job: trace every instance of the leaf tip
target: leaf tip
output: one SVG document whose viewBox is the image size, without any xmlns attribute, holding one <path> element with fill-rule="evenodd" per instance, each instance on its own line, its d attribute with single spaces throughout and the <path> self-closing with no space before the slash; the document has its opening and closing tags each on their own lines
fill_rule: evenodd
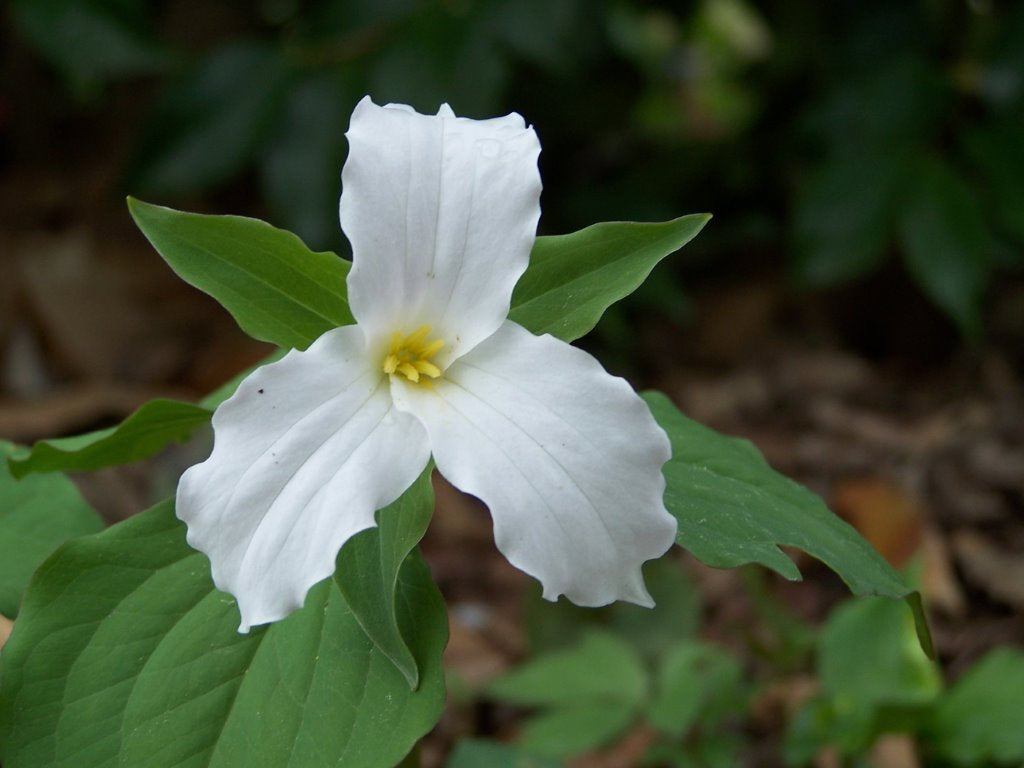
<svg viewBox="0 0 1024 768">
<path fill-rule="evenodd" d="M 934 644 L 921 593 L 915 590 L 903 597 L 912 612 L 916 633 L 922 649 L 928 658 L 932 660 L 936 659 Z"/>
</svg>

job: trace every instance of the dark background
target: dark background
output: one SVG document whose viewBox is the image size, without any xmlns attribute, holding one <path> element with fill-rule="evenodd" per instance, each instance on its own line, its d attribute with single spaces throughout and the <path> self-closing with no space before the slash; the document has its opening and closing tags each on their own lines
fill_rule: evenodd
<svg viewBox="0 0 1024 768">
<path fill-rule="evenodd" d="M 432 112 L 445 100 L 461 115 L 481 118 L 516 110 L 535 126 L 542 144 L 542 234 L 564 233 L 604 219 L 657 220 L 708 210 L 715 218 L 695 242 L 664 263 L 637 294 L 611 310 L 584 345 L 639 387 L 662 387 L 692 416 L 721 430 L 753 438 L 775 467 L 809 484 L 899 566 L 917 552 L 942 662 L 951 679 L 994 644 L 1024 644 L 1024 279 L 1024 3 L 716 0 L 690 3 L 564 0 L 337 1 L 11 0 L 2 10 L 0 69 L 0 435 L 21 442 L 109 425 L 154 395 L 198 397 L 265 354 L 212 302 L 178 281 L 131 226 L 124 195 L 196 211 L 255 215 L 297 232 L 311 247 L 347 253 L 336 219 L 346 126 L 352 107 L 365 94 Z M 426 546 L 436 576 L 452 604 L 474 600 L 495 606 L 490 624 L 461 640 L 500 669 L 524 650 L 514 641 L 521 579 L 493 554 L 487 518 L 442 488 L 442 505 Z M 153 462 L 79 478 L 88 496 L 113 521 L 170 492 L 182 465 L 201 457 L 201 445 Z M 716 598 L 702 617 L 705 634 L 729 645 L 752 612 L 741 579 L 689 565 Z M 800 562 L 812 581 L 796 586 L 771 582 L 793 613 L 814 623 L 843 595 L 842 585 L 812 562 Z"/>
</svg>

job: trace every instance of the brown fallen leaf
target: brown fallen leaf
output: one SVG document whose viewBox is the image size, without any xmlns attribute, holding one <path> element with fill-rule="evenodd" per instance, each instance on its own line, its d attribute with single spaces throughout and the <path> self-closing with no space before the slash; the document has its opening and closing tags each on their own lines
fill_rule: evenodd
<svg viewBox="0 0 1024 768">
<path fill-rule="evenodd" d="M 0 399 L 0 434 L 17 442 L 25 442 L 92 429 L 97 422 L 112 419 L 120 420 L 147 401 L 159 397 L 191 399 L 192 393 L 172 391 L 169 387 L 130 386 L 96 383 L 72 387 L 57 391 L 46 397 L 32 400 Z"/>
<path fill-rule="evenodd" d="M 0 651 L 3 648 L 13 629 L 13 621 L 0 613 Z"/>
<path fill-rule="evenodd" d="M 949 616 L 959 618 L 965 614 L 967 607 L 965 598 L 959 581 L 952 566 L 950 551 L 942 534 L 935 527 L 927 526 L 922 540 L 921 553 L 922 558 L 921 589 L 925 602 L 931 607 L 935 607 Z"/>
<path fill-rule="evenodd" d="M 477 603 L 460 603 L 449 606 L 450 639 L 444 653 L 445 669 L 454 673 L 473 689 L 477 690 L 509 668 L 511 658 L 492 643 L 487 636 L 487 629 L 494 616 L 489 606 Z"/>
<path fill-rule="evenodd" d="M 970 529 L 961 529 L 954 533 L 952 540 L 953 550 L 969 581 L 988 593 L 992 597 L 1020 610 L 1024 610 L 1024 559 L 1019 552 L 1010 552 L 998 546 L 982 534 Z"/>
<path fill-rule="evenodd" d="M 632 768 L 642 764 L 641 759 L 658 736 L 653 729 L 643 725 L 638 725 L 612 746 L 603 750 L 568 760 L 566 764 L 572 768 Z"/>
<path fill-rule="evenodd" d="M 880 736 L 871 748 L 870 755 L 872 764 L 878 768 L 918 768 L 921 764 L 917 754 L 917 748 L 914 739 L 908 734 L 891 733 Z"/>
<path fill-rule="evenodd" d="M 782 723 L 788 722 L 805 702 L 820 692 L 820 683 L 815 676 L 804 674 L 772 681 L 763 687 L 752 701 L 751 712 L 755 721 L 765 727 L 780 728 Z"/>
<path fill-rule="evenodd" d="M 858 478 L 839 481 L 835 486 L 832 499 L 836 511 L 851 522 L 878 551 L 895 567 L 902 567 L 921 545 L 924 534 L 925 511 L 919 501 L 906 490 L 889 481 L 876 478 Z"/>
<path fill-rule="evenodd" d="M 838 750 L 834 747 L 830 746 L 825 746 L 815 757 L 813 762 L 814 768 L 842 768 L 843 761 Z"/>
</svg>

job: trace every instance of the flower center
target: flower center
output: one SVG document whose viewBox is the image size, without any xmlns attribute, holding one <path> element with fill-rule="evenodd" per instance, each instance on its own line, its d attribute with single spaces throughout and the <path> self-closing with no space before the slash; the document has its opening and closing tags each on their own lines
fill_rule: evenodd
<svg viewBox="0 0 1024 768">
<path fill-rule="evenodd" d="M 390 375 L 401 374 L 414 383 L 428 383 L 428 380 L 421 381 L 421 375 L 433 379 L 441 375 L 440 369 L 429 360 L 446 345 L 441 339 L 427 340 L 432 327 L 425 324 L 406 336 L 397 331 L 391 335 L 386 356 L 383 362 L 383 371 Z"/>
</svg>

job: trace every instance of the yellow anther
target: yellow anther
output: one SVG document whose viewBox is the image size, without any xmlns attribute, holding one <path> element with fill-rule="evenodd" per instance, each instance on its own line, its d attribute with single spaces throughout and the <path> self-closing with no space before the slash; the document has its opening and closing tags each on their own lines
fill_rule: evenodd
<svg viewBox="0 0 1024 768">
<path fill-rule="evenodd" d="M 429 325 L 423 325 L 407 337 L 404 340 L 403 346 L 413 351 L 419 352 L 422 343 L 430 332 L 431 328 Z"/>
<path fill-rule="evenodd" d="M 440 376 L 441 372 L 439 368 L 432 363 L 425 360 L 415 360 L 412 364 L 415 369 L 420 373 L 428 376 L 432 378 L 436 378 Z"/>
<path fill-rule="evenodd" d="M 442 349 L 445 345 L 443 340 L 437 339 L 425 345 L 419 352 L 420 357 L 428 359 Z"/>
<path fill-rule="evenodd" d="M 387 351 L 382 363 L 382 370 L 389 375 L 400 374 L 412 382 L 427 386 L 429 379 L 438 378 L 441 374 L 440 368 L 431 361 L 432 357 L 445 347 L 444 340 L 437 339 L 426 341 L 432 328 L 426 324 L 407 335 L 397 332 L 391 333 Z"/>
</svg>

